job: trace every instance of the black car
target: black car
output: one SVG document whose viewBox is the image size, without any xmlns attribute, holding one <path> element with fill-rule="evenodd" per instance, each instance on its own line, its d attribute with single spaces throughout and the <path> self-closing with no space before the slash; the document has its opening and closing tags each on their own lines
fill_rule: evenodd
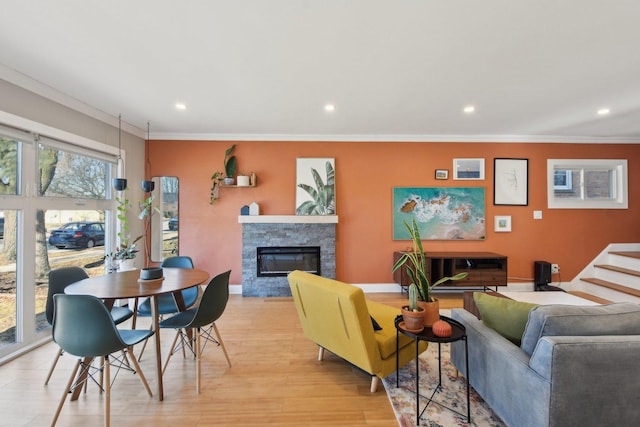
<svg viewBox="0 0 640 427">
<path fill-rule="evenodd" d="M 169 230 L 174 231 L 178 230 L 178 218 L 176 217 L 172 217 L 168 222 L 168 226 Z"/>
<path fill-rule="evenodd" d="M 104 245 L 105 238 L 104 223 L 100 222 L 80 222 L 69 222 L 59 228 L 52 231 L 48 240 L 49 244 L 59 249 L 72 248 L 91 248 L 97 245 Z"/>
<path fill-rule="evenodd" d="M 4 236 L 4 223 L 5 219 L 4 217 L 0 217 L 0 238 L 3 238 Z"/>
</svg>

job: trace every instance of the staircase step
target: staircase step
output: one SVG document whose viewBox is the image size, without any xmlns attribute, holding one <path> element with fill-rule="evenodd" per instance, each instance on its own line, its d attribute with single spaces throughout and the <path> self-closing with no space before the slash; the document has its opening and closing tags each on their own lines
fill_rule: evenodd
<svg viewBox="0 0 640 427">
<path fill-rule="evenodd" d="M 610 304 L 614 302 L 588 293 L 580 291 L 568 291 L 567 293 L 574 295 L 578 297 L 592 301 L 601 304 Z"/>
<path fill-rule="evenodd" d="M 640 290 L 632 288 L 615 283 L 596 278 L 580 278 L 580 280 L 600 286 L 608 288 L 619 292 L 638 297 L 640 297 Z"/>
<path fill-rule="evenodd" d="M 609 254 L 627 257 L 631 258 L 640 259 L 640 251 L 610 251 Z"/>
<path fill-rule="evenodd" d="M 611 265 L 601 264 L 597 264 L 593 267 L 598 268 L 605 269 L 611 271 L 617 272 L 630 275 L 637 277 L 640 277 L 640 271 L 625 268 Z"/>
</svg>

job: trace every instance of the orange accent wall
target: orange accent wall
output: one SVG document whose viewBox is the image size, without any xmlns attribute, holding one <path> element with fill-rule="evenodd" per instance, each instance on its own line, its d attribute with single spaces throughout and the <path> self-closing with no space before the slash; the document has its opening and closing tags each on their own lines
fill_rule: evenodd
<svg viewBox="0 0 640 427">
<path fill-rule="evenodd" d="M 640 146 L 631 144 L 488 143 L 344 142 L 235 142 L 239 170 L 256 173 L 258 186 L 254 188 L 221 188 L 219 198 L 213 206 L 209 204 L 210 177 L 215 170 L 223 171 L 224 152 L 233 142 L 207 141 L 149 141 L 147 175 L 178 176 L 180 184 L 180 254 L 192 256 L 197 265 L 213 274 L 232 268 L 231 284 L 242 283 L 241 258 L 242 229 L 237 220 L 241 207 L 256 201 L 265 215 L 294 215 L 295 208 L 296 158 L 301 157 L 335 157 L 336 183 L 336 204 L 339 221 L 337 228 L 337 278 L 350 283 L 392 283 L 392 251 L 408 248 L 409 242 L 392 240 L 392 188 L 406 186 L 483 186 L 486 194 L 487 238 L 482 241 L 424 241 L 426 251 L 491 251 L 509 256 L 509 282 L 516 282 L 516 278 L 533 278 L 533 260 L 543 260 L 560 264 L 562 281 L 570 281 L 609 243 L 640 242 L 640 194 L 637 184 L 640 180 Z M 628 159 L 629 177 L 629 208 L 625 210 L 602 210 L 546 209 L 546 161 L 550 158 L 593 158 Z M 529 159 L 529 206 L 493 206 L 493 159 L 497 157 Z M 453 181 L 451 171 L 453 158 L 485 158 L 485 179 L 481 181 Z M 493 221 L 494 215 L 511 215 L 513 232 L 494 233 Z M 450 180 L 434 180 L 434 169 L 449 169 Z M 543 211 L 543 220 L 533 220 L 533 210 Z"/>
</svg>

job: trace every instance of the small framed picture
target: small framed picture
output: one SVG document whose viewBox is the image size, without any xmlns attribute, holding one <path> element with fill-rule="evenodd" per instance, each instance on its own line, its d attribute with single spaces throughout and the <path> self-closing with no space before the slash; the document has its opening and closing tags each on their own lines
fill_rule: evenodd
<svg viewBox="0 0 640 427">
<path fill-rule="evenodd" d="M 494 216 L 495 220 L 494 231 L 497 232 L 511 232 L 511 216 Z"/>
<path fill-rule="evenodd" d="M 484 158 L 469 158 L 465 159 L 453 159 L 453 180 L 485 180 L 485 170 L 484 166 L 485 160 Z"/>
<path fill-rule="evenodd" d="M 435 172 L 435 179 L 438 180 L 447 180 L 448 178 L 449 171 L 444 169 L 436 169 Z"/>
</svg>

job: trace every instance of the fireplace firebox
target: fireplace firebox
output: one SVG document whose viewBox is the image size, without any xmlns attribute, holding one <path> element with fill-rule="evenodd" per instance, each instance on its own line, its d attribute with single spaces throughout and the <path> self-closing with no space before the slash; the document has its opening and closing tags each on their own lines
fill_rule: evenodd
<svg viewBox="0 0 640 427">
<path fill-rule="evenodd" d="M 257 247 L 257 277 L 266 277 L 287 276 L 291 271 L 300 270 L 314 274 L 320 275 L 320 246 L 302 246 L 298 247 L 286 246 L 278 246 L 276 247 Z"/>
</svg>

